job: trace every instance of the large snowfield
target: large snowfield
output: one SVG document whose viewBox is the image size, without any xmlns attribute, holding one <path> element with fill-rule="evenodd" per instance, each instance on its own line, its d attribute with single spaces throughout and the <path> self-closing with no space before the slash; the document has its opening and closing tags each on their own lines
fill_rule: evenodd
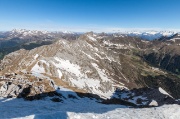
<svg viewBox="0 0 180 119">
<path fill-rule="evenodd" d="M 178 105 L 165 105 L 160 107 L 144 108 L 130 108 L 126 106 L 118 105 L 108 105 L 97 103 L 96 100 L 92 100 L 88 98 L 75 99 L 71 99 L 65 100 L 62 102 L 53 102 L 48 99 L 48 98 L 41 100 L 30 101 L 26 101 L 23 99 L 4 98 L 0 98 L 0 118 L 4 119 L 8 118 L 33 119 L 82 119 L 179 119 L 180 115 L 180 106 Z"/>
</svg>

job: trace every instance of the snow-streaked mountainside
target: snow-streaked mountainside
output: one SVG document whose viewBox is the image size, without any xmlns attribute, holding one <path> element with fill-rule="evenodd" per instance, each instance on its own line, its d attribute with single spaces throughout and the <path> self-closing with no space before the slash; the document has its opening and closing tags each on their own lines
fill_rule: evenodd
<svg viewBox="0 0 180 119">
<path fill-rule="evenodd" d="M 145 86 L 142 84 L 134 83 L 134 81 L 139 80 L 145 76 L 141 72 L 139 79 L 139 73 L 133 72 L 134 71 L 143 72 L 140 70 L 146 70 L 146 72 L 155 74 L 153 68 L 150 66 L 143 65 L 138 57 L 134 59 L 129 58 L 132 54 L 134 49 L 140 49 L 144 50 L 144 46 L 152 44 L 149 42 L 145 42 L 137 38 L 127 36 L 119 37 L 121 40 L 118 39 L 118 37 L 107 36 L 103 36 L 92 33 L 88 33 L 79 37 L 78 40 L 67 40 L 61 39 L 54 43 L 50 45 L 40 47 L 30 50 L 23 50 L 23 49 L 8 55 L 1 61 L 1 66 L 3 70 L 1 71 L 2 75 L 8 75 L 9 72 L 10 78 L 18 79 L 18 77 L 22 77 L 25 79 L 32 85 L 32 81 L 28 81 L 30 77 L 46 79 L 47 81 L 51 81 L 52 85 L 50 85 L 52 89 L 48 88 L 50 92 L 58 86 L 56 85 L 66 84 L 66 87 L 74 87 L 78 88 L 82 92 L 86 92 L 96 94 L 100 96 L 105 98 L 109 98 L 114 92 L 116 88 L 130 88 L 130 89 Z M 155 75 L 163 75 L 165 72 L 160 69 L 157 69 Z M 138 62 L 141 68 L 135 67 L 136 63 L 134 62 Z M 43 87 L 40 91 L 45 90 Z M 132 72 L 132 75 L 128 74 Z M 18 95 L 17 91 L 15 95 Z M 34 93 L 32 90 L 32 95 Z M 16 73 L 17 75 L 12 74 Z M 113 40 L 109 40 L 113 38 Z M 8 96 L 8 94 L 5 95 Z"/>
<path fill-rule="evenodd" d="M 83 34 L 59 33 L 40 32 L 21 30 L 19 31 L 15 30 L 14 32 L 17 36 L 12 35 L 7 35 L 8 37 L 2 38 L 2 42 L 16 39 L 16 41 L 26 41 L 26 45 L 37 41 L 45 41 L 43 40 L 53 41 L 52 43 L 38 46 L 28 49 L 23 48 L 21 43 L 21 50 L 15 50 L 5 56 L 0 62 L 0 111 L 2 118 L 18 118 L 22 117 L 27 118 L 109 118 L 119 118 L 119 115 L 125 116 L 121 118 L 129 118 L 137 116 L 139 118 L 143 118 L 143 116 L 150 118 L 153 113 L 155 118 L 169 118 L 170 115 L 165 112 L 172 110 L 172 117 L 178 117 L 178 111 L 174 111 L 179 108 L 180 90 L 180 79 L 179 81 L 180 67 L 178 57 L 180 56 L 179 43 L 179 34 L 175 34 L 169 37 L 162 37 L 161 39 L 150 41 L 144 40 L 138 37 L 119 33 L 112 34 L 100 33 L 95 33 L 91 32 Z M 158 108 L 147 108 L 154 106 Z M 139 114 L 143 111 L 143 115 Z M 10 106 L 10 109 L 5 108 Z M 13 114 L 13 109 L 16 109 Z M 37 34 L 35 35 L 30 35 L 28 34 Z M 27 33 L 28 35 L 23 35 Z M 18 38 L 23 36 L 23 38 Z"/>
</svg>

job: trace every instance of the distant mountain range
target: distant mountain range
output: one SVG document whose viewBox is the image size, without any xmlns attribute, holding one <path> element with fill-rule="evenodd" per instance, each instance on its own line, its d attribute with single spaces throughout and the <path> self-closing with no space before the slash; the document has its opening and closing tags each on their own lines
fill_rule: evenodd
<svg viewBox="0 0 180 119">
<path fill-rule="evenodd" d="M 0 37 L 1 39 L 8 36 L 9 37 L 18 37 L 22 38 L 22 39 L 27 37 L 30 36 L 45 35 L 49 35 L 47 36 L 52 37 L 58 34 L 83 34 L 83 32 L 79 32 L 65 31 L 42 31 L 34 30 L 18 29 L 13 29 L 12 31 L 8 31 L 0 32 Z M 180 32 L 172 31 L 160 31 L 150 30 L 147 30 L 143 31 L 133 31 L 113 32 L 116 33 L 124 35 L 133 36 L 141 38 L 148 40 L 153 40 L 158 39 L 164 36 L 169 37 L 177 33 L 178 33 Z M 110 33 L 108 34 L 112 34 L 114 33 Z"/>
<path fill-rule="evenodd" d="M 139 37 L 143 39 L 152 40 L 158 39 L 162 37 L 168 37 L 172 36 L 177 33 L 179 32 L 167 31 L 143 31 L 139 32 L 135 31 L 136 32 L 122 32 L 122 34 L 126 34 L 130 36 L 132 36 Z"/>
</svg>

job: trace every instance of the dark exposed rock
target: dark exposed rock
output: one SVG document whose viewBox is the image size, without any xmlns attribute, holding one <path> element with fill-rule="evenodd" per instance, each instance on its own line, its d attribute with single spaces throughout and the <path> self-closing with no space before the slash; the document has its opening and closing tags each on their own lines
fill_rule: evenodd
<svg viewBox="0 0 180 119">
<path fill-rule="evenodd" d="M 138 88 L 140 89 L 125 90 L 121 90 L 117 89 L 117 90 L 111 98 L 111 100 L 117 99 L 117 97 L 118 96 L 119 98 L 118 99 L 121 100 L 128 102 L 130 102 L 134 104 L 138 107 L 148 107 L 153 105 L 148 105 L 153 101 L 154 101 L 158 104 L 156 105 L 159 106 L 166 104 L 179 104 L 178 101 L 175 100 L 172 96 L 167 93 L 166 95 L 164 91 L 162 88 Z"/>
<path fill-rule="evenodd" d="M 52 98 L 51 100 L 54 102 L 63 102 L 63 100 L 59 98 Z"/>
<path fill-rule="evenodd" d="M 22 90 L 22 92 L 17 96 L 20 97 L 26 98 L 30 93 L 31 87 L 33 86 L 28 86 Z"/>
</svg>

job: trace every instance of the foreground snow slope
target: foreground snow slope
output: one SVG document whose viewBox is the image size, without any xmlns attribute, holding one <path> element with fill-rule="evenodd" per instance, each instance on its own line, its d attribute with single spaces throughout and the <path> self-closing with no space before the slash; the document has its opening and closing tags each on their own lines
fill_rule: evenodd
<svg viewBox="0 0 180 119">
<path fill-rule="evenodd" d="M 64 103 L 58 102 L 53 102 L 46 98 L 45 100 L 31 101 L 25 101 L 22 99 L 9 99 L 1 98 L 0 101 L 0 118 L 19 118 L 24 119 L 22 118 L 35 119 L 47 119 L 51 118 L 62 119 L 111 119 L 146 119 L 178 119 L 180 115 L 180 106 L 178 105 L 165 105 L 160 107 L 148 108 L 129 108 L 125 106 L 119 105 L 106 105 L 95 102 L 95 100 L 91 100 L 87 98 L 84 98 L 80 100 L 69 100 L 62 102 Z"/>
</svg>

